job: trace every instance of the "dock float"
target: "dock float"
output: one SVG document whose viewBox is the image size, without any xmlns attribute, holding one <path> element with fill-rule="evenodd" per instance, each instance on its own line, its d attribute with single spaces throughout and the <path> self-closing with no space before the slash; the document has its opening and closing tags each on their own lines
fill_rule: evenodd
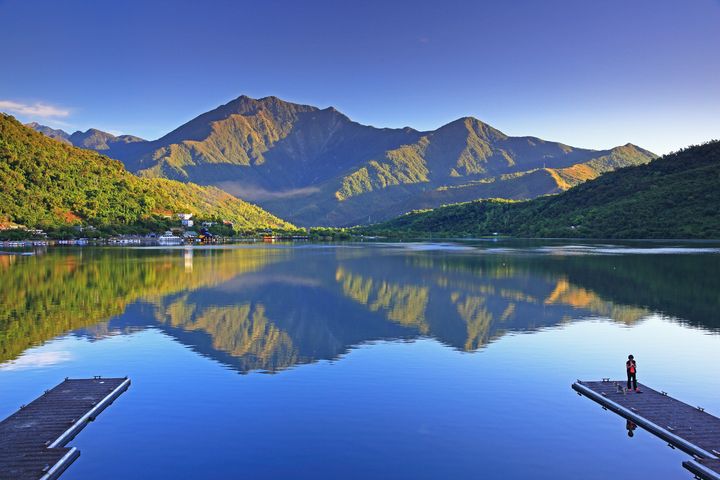
<svg viewBox="0 0 720 480">
<path fill-rule="evenodd" d="M 75 447 L 65 447 L 82 429 L 129 387 L 131 381 L 127 378 L 106 378 L 96 377 L 91 379 L 66 379 L 61 383 L 5 419 L 0 424 L 0 480 L 52 480 L 57 478 L 80 456 L 80 451 Z"/>
<path fill-rule="evenodd" d="M 692 455 L 694 459 L 683 462 L 683 466 L 699 478 L 705 480 L 720 480 L 720 419 L 706 412 L 700 407 L 694 407 L 669 396 L 667 393 L 654 390 L 638 383 L 641 393 L 624 390 L 625 381 L 605 379 L 601 381 L 577 381 L 571 385 L 576 392 L 596 402 L 606 409 L 616 413 L 664 440 L 671 446 Z"/>
</svg>

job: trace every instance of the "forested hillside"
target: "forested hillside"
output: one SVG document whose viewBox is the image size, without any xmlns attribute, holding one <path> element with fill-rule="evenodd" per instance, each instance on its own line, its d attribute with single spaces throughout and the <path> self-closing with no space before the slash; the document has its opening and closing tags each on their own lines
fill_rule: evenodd
<svg viewBox="0 0 720 480">
<path fill-rule="evenodd" d="M 714 141 L 664 156 L 646 165 L 625 168 L 603 175 L 560 194 L 522 202 L 491 200 L 452 205 L 428 211 L 416 211 L 388 222 L 369 227 L 363 232 L 395 236 L 424 235 L 452 237 L 491 235 L 495 233 L 524 237 L 660 238 L 720 238 L 720 141 Z"/>
<path fill-rule="evenodd" d="M 219 189 L 163 179 L 142 179 L 128 172 L 121 163 L 93 151 L 77 148 L 49 138 L 21 124 L 9 115 L 0 114 L 0 222 L 11 222 L 31 227 L 52 227 L 77 224 L 106 225 L 110 224 L 127 225 L 154 217 L 162 217 L 181 212 L 188 212 L 204 218 L 220 218 L 234 222 L 237 227 L 244 228 L 289 227 L 289 224 L 256 206 L 243 201 Z"/>
</svg>

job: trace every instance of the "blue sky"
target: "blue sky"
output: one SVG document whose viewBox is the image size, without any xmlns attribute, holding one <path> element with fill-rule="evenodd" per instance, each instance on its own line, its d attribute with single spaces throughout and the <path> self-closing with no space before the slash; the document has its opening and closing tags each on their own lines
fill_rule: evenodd
<svg viewBox="0 0 720 480">
<path fill-rule="evenodd" d="M 93 127 L 117 133 L 130 133 L 152 140 L 199 114 L 243 94 L 255 97 L 274 95 L 289 101 L 337 108 L 358 122 L 384 127 L 410 126 L 423 130 L 435 128 L 461 116 L 475 116 L 512 135 L 532 135 L 576 146 L 602 148 L 631 142 L 660 153 L 720 136 L 720 0 L 626 0 L 380 1 L 140 1 L 136 2 L 0 0 L 0 108 L 26 120 L 71 130 Z"/>
</svg>

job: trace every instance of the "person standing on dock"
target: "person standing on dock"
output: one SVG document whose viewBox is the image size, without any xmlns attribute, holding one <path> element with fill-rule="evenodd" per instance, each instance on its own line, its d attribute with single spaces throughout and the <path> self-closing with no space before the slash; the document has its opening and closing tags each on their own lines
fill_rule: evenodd
<svg viewBox="0 0 720 480">
<path fill-rule="evenodd" d="M 639 393 L 639 390 L 637 385 L 636 372 L 637 366 L 633 354 L 629 355 L 626 363 L 627 379 L 627 390 L 634 390 Z"/>
</svg>

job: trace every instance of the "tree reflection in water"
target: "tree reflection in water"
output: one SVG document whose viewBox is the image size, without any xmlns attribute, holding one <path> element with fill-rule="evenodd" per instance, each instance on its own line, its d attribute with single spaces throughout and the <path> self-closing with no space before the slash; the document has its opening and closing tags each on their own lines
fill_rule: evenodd
<svg viewBox="0 0 720 480">
<path fill-rule="evenodd" d="M 599 255 L 565 256 L 502 254 L 479 254 L 475 252 L 410 251 L 392 247 L 371 246 L 358 248 L 268 247 L 198 250 L 103 249 L 53 250 L 37 257 L 0 257 L 0 362 L 14 359 L 29 347 L 70 332 L 94 338 L 151 327 L 161 329 L 196 351 L 244 372 L 258 370 L 274 372 L 299 364 L 337 358 L 355 346 L 372 341 L 431 337 L 461 351 L 474 352 L 508 332 L 530 332 L 588 318 L 602 318 L 631 326 L 655 312 L 701 328 L 718 331 L 715 313 L 720 305 L 720 279 L 704 275 L 708 268 L 719 271 L 719 255 Z"/>
</svg>

